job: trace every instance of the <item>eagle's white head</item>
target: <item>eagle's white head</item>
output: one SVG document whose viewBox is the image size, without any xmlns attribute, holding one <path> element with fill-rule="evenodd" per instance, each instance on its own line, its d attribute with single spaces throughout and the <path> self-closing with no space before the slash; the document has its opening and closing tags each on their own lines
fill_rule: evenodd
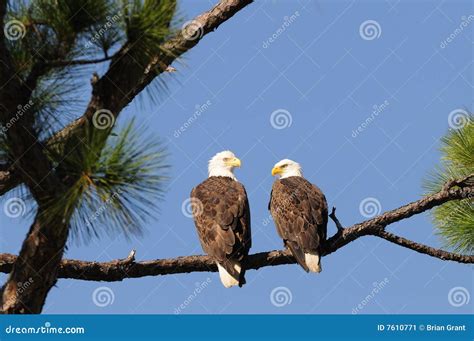
<svg viewBox="0 0 474 341">
<path fill-rule="evenodd" d="M 281 179 L 282 178 L 285 178 L 293 176 L 296 176 L 303 177 L 301 165 L 296 162 L 288 159 L 284 159 L 275 164 L 272 170 L 272 176 L 279 175 Z"/>
<path fill-rule="evenodd" d="M 235 156 L 233 152 L 229 151 L 222 151 L 215 155 L 210 159 L 208 169 L 209 177 L 214 176 L 220 176 L 229 177 L 233 179 L 233 180 L 237 180 L 233 173 L 234 167 L 241 167 L 241 161 Z"/>
</svg>

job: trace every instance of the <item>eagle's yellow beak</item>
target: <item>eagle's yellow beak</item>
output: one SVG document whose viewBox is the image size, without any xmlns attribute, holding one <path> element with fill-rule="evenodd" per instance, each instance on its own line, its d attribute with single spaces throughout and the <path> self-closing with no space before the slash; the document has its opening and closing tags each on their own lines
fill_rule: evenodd
<svg viewBox="0 0 474 341">
<path fill-rule="evenodd" d="M 274 167 L 272 170 L 272 176 L 274 176 L 278 174 L 281 174 L 282 173 L 282 169 L 279 167 Z"/>
<path fill-rule="evenodd" d="M 235 157 L 225 163 L 229 166 L 236 167 L 241 167 L 241 160 Z"/>
</svg>

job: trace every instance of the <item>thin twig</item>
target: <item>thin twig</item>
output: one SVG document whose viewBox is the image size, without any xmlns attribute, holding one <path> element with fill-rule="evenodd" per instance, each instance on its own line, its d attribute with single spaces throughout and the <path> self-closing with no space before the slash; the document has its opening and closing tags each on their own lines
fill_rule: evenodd
<svg viewBox="0 0 474 341">
<path fill-rule="evenodd" d="M 96 59 L 92 59 L 68 60 L 64 60 L 46 61 L 45 64 L 48 67 L 65 67 L 69 66 L 86 65 L 102 63 L 108 61 L 109 61 L 114 57 L 112 56 L 109 56 L 105 57 Z"/>
<path fill-rule="evenodd" d="M 336 215 L 336 208 L 334 207 L 333 206 L 331 214 L 329 214 L 329 216 L 334 222 L 337 228 L 338 232 L 342 231 L 344 228 L 338 219 Z"/>
<path fill-rule="evenodd" d="M 455 261 L 461 263 L 474 264 L 474 255 L 463 255 L 441 250 L 412 241 L 384 230 L 386 226 L 426 211 L 449 201 L 469 198 L 474 192 L 474 186 L 465 184 L 470 181 L 451 183 L 454 188 L 445 186 L 440 192 L 429 195 L 419 200 L 382 214 L 372 219 L 344 228 L 337 219 L 334 208 L 330 215 L 338 227 L 338 233 L 326 241 L 323 248 L 323 256 L 329 255 L 353 241 L 367 235 L 379 237 L 403 247 L 443 260 Z M 127 278 L 137 278 L 147 276 L 153 276 L 195 272 L 213 272 L 217 270 L 214 260 L 208 256 L 198 255 L 138 262 L 135 261 L 135 250 L 132 250 L 127 258 L 102 263 L 98 262 L 75 260 L 63 260 L 60 265 L 58 277 L 94 281 L 120 281 Z M 249 256 L 244 264 L 246 269 L 251 269 L 296 263 L 288 250 L 275 251 L 261 252 Z M 0 254 L 0 272 L 6 273 L 10 272 L 17 257 L 10 254 Z"/>
</svg>

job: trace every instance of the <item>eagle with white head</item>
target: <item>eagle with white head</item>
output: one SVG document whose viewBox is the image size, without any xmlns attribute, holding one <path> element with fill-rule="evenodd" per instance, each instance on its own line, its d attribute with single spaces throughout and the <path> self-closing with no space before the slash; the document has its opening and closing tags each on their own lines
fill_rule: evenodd
<svg viewBox="0 0 474 341">
<path fill-rule="evenodd" d="M 251 233 L 250 210 L 247 196 L 244 186 L 238 182 L 233 172 L 234 168 L 241 166 L 241 161 L 230 151 L 224 151 L 216 154 L 210 161 L 208 169 L 209 177 L 191 191 L 191 198 L 194 220 L 203 250 L 216 261 L 221 281 L 226 288 L 245 284 L 245 270 L 242 265 L 249 252 L 251 245 Z"/>
<path fill-rule="evenodd" d="M 321 272 L 321 256 L 323 243 L 325 242 L 327 233 L 328 211 L 326 199 L 321 190 L 303 177 L 301 166 L 292 160 L 284 159 L 275 164 L 272 170 L 272 174 L 281 176 L 273 183 L 269 207 L 279 235 L 283 240 L 285 245 L 291 252 L 300 266 L 307 272 Z"/>
</svg>

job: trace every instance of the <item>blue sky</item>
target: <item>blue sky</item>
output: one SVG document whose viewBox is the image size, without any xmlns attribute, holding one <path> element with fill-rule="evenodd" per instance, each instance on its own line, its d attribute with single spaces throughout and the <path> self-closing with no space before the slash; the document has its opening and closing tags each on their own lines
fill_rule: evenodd
<svg viewBox="0 0 474 341">
<path fill-rule="evenodd" d="M 128 241 L 123 238 L 94 240 L 87 245 L 70 244 L 65 256 L 69 258 L 103 261 L 126 257 L 131 249 L 137 249 L 137 260 L 177 257 L 202 253 L 193 222 L 182 213 L 182 203 L 187 199 L 192 188 L 207 177 L 207 160 L 220 150 L 231 149 L 242 159 L 243 167 L 235 173 L 248 190 L 252 214 L 253 244 L 252 253 L 283 248 L 266 209 L 273 180 L 270 173 L 273 164 L 285 157 L 301 162 L 306 177 L 325 192 L 329 205 L 336 206 L 342 224 L 349 225 L 365 220 L 358 206 L 367 198 L 375 198 L 384 212 L 420 198 L 423 194 L 422 181 L 439 161 L 439 140 L 449 128 L 448 117 L 455 110 L 473 108 L 473 20 L 473 3 L 468 1 L 256 1 L 205 38 L 176 64 L 177 73 L 163 76 L 171 89 L 154 105 L 144 95 L 127 108 L 119 121 L 134 117 L 153 134 L 162 138 L 169 149 L 170 177 L 164 202 L 158 203 L 161 213 L 158 221 L 149 221 L 145 237 Z M 472 305 L 453 306 L 448 299 L 449 291 L 459 286 L 473 294 L 473 273 L 471 267 L 418 254 L 374 237 L 363 237 L 322 259 L 323 271 L 320 275 L 307 274 L 296 265 L 269 267 L 247 273 L 247 285 L 242 288 L 224 289 L 215 273 L 199 273 L 125 280 L 117 283 L 100 283 L 61 279 L 48 297 L 44 313 L 156 313 L 173 314 L 182 305 L 180 313 L 206 314 L 225 313 L 354 313 L 447 313 L 473 313 Z M 439 247 L 440 241 L 426 213 L 390 226 L 388 230 L 416 241 Z M 10 218 L 0 211 L 0 251 L 17 254 L 30 223 L 29 219 Z M 180 1 L 180 13 L 189 19 L 211 7 L 214 1 Z M 102 308 L 93 301 L 94 290 L 105 290 L 115 298 Z M 272 303 L 271 295 L 275 290 L 290 298 L 281 305 Z M 178 137 L 175 132 L 192 117 L 197 117 Z M 91 89 L 85 88 L 81 97 L 89 99 Z M 196 107 L 205 104 L 207 108 L 195 116 Z M 198 295 L 193 294 L 197 286 L 204 287 Z M 457 31 L 463 21 L 468 22 L 461 32 Z M 336 230 L 330 221 L 329 235 Z M 370 123 L 361 127 L 370 116 Z"/>
</svg>

